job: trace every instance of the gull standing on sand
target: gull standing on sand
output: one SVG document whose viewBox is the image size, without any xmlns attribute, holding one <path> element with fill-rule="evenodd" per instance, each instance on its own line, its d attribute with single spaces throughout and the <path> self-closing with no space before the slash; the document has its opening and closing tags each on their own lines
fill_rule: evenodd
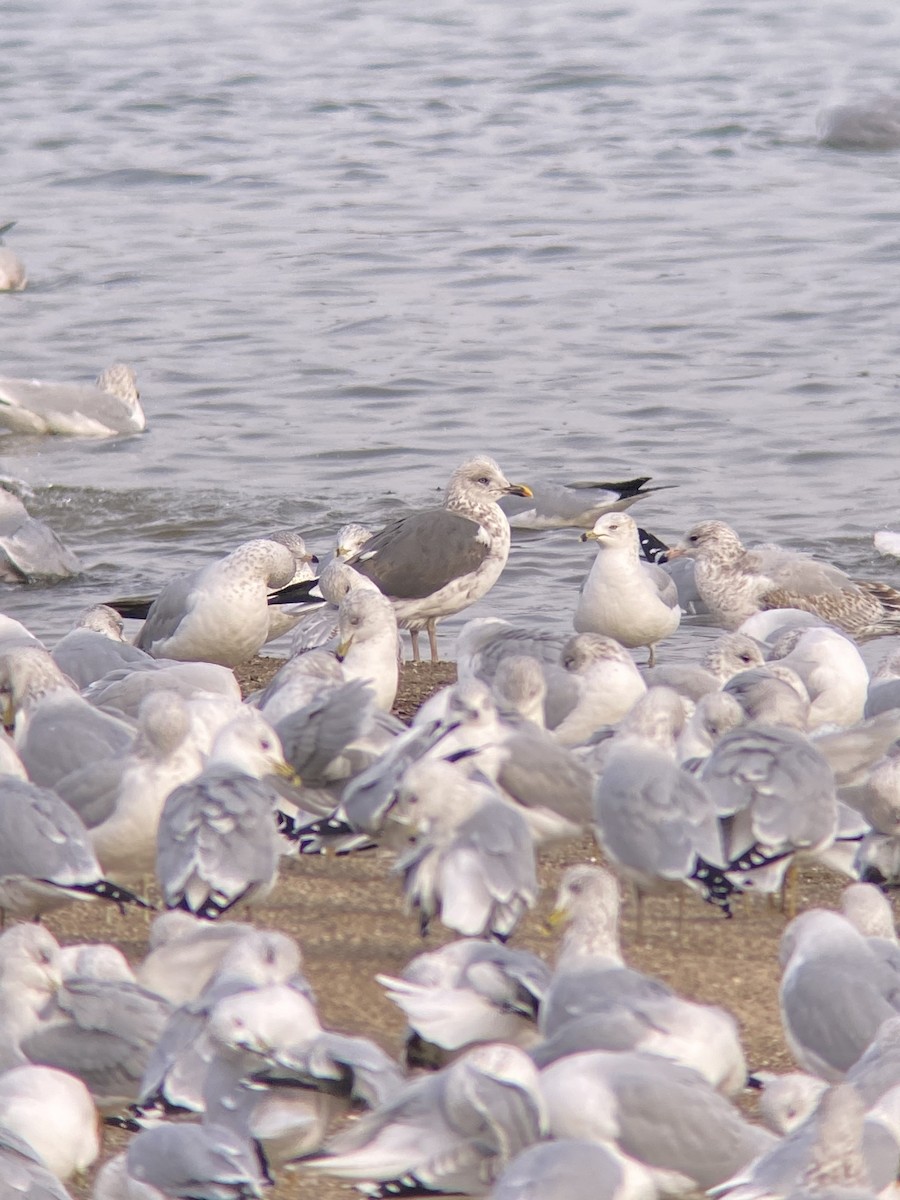
<svg viewBox="0 0 900 1200">
<path fill-rule="evenodd" d="M 270 623 L 267 601 L 268 591 L 288 584 L 296 572 L 297 561 L 290 549 L 269 539 L 254 539 L 242 544 L 225 557 L 199 570 L 178 577 L 169 582 L 152 603 L 135 644 L 156 658 L 211 662 L 233 668 L 256 655 L 269 637 Z M 110 605 L 119 611 L 121 605 L 115 601 Z"/>
<path fill-rule="evenodd" d="M 581 541 L 596 541 L 598 553 L 581 591 L 574 616 L 574 626 L 577 633 L 593 632 L 612 637 L 628 648 L 649 647 L 649 666 L 655 663 L 654 644 L 674 633 L 679 626 L 681 614 L 676 589 L 670 577 L 658 566 L 641 560 L 637 525 L 627 514 L 611 513 L 599 518 L 591 531 L 582 535 Z"/>
<path fill-rule="evenodd" d="M 280 849 L 276 823 L 277 793 L 260 778 L 266 773 L 294 774 L 284 761 L 277 735 L 257 711 L 248 708 L 224 727 L 216 737 L 204 770 L 193 780 L 175 789 L 165 802 L 158 827 L 157 874 L 166 907 L 180 908 L 211 921 L 243 901 L 262 900 L 271 891 L 277 875 Z"/>
<path fill-rule="evenodd" d="M 884 583 L 852 579 L 839 568 L 785 548 L 766 544 L 746 550 L 735 531 L 722 521 L 706 520 L 692 527 L 680 544 L 667 552 L 669 560 L 684 555 L 695 559 L 695 583 L 714 621 L 728 629 L 736 629 L 748 618 L 762 609 L 792 608 L 810 612 L 856 638 L 900 631 L 900 592 Z"/>
<path fill-rule="evenodd" d="M 142 408 L 133 370 L 124 364 L 115 364 L 105 369 L 94 384 L 50 383 L 34 379 L 0 378 L 0 424 L 19 434 L 59 434 L 92 437 L 104 437 L 142 432 L 146 427 L 146 419 Z"/>
<path fill-rule="evenodd" d="M 427 629 L 432 661 L 438 661 L 436 622 L 465 609 L 486 594 L 499 577 L 507 561 L 510 545 L 510 524 L 496 502 L 504 495 L 532 496 L 527 485 L 510 483 L 494 460 L 482 454 L 463 463 L 451 477 L 442 507 L 427 509 L 402 517 L 368 540 L 350 562 L 356 570 L 373 581 L 393 602 L 399 625 L 410 630 L 414 659 L 418 659 L 418 632 Z"/>
<path fill-rule="evenodd" d="M 396 695 L 399 678 L 398 663 L 400 648 L 397 622 L 391 602 L 376 589 L 358 588 L 348 593 L 341 602 L 338 611 L 338 632 L 340 640 L 336 653 L 342 664 L 344 678 L 347 682 L 358 679 L 370 684 L 375 694 L 378 707 L 387 712 L 391 710 Z"/>
</svg>

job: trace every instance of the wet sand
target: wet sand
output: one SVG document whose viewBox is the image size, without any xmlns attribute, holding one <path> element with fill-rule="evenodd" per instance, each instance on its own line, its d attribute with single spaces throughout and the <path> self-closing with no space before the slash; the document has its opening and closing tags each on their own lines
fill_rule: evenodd
<svg viewBox="0 0 900 1200">
<path fill-rule="evenodd" d="M 286 861 L 271 901 L 252 914 L 258 926 L 283 930 L 298 939 L 325 1026 L 374 1038 L 392 1054 L 400 1054 L 405 1021 L 374 981 L 375 972 L 397 973 L 417 952 L 453 939 L 436 922 L 426 942 L 420 938 L 417 919 L 401 912 L 399 883 L 390 876 L 390 858 L 373 852 L 343 858 L 311 857 Z M 623 944 L 628 963 L 663 979 L 687 998 L 728 1006 L 740 1020 L 749 1067 L 783 1070 L 793 1066 L 781 1033 L 777 997 L 778 980 L 777 945 L 787 918 L 760 899 L 743 899 L 736 903 L 734 919 L 728 920 L 698 898 L 687 897 L 681 931 L 677 925 L 677 902 L 670 898 L 651 898 L 645 903 L 644 940 L 636 942 L 633 905 L 629 895 L 623 909 Z M 97 904 L 83 904 L 50 915 L 46 923 L 61 941 L 113 940 L 134 962 L 144 956 L 149 920 L 147 914 L 131 910 L 124 917 Z M 559 846 L 541 856 L 540 876 L 543 887 L 540 905 L 518 928 L 511 943 L 552 960 L 556 934 L 548 934 L 546 924 L 560 872 L 573 863 L 600 860 L 595 842 L 587 837 Z M 433 690 L 456 677 L 453 663 L 406 665 L 397 710 L 407 717 Z M 312 1196 L 324 1200 L 358 1194 L 348 1184 L 301 1172 L 282 1172 L 277 1185 L 268 1194 L 274 1200 Z M 833 906 L 845 881 L 816 867 L 800 871 L 797 907 Z M 238 674 L 245 692 L 263 685 L 278 666 L 277 660 L 260 659 Z M 105 1137 L 105 1157 L 127 1144 L 128 1135 L 113 1130 Z M 74 1197 L 90 1197 L 90 1184 L 70 1188 Z M 754 1095 L 746 1094 L 747 1111 L 753 1112 Z"/>
</svg>

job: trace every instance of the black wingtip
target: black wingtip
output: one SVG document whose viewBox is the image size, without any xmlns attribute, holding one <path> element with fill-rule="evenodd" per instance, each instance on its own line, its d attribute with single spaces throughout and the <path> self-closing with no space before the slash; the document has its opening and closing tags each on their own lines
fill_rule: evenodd
<svg viewBox="0 0 900 1200">
<path fill-rule="evenodd" d="M 103 602 L 108 606 L 113 609 L 122 617 L 142 620 L 146 619 L 155 598 L 141 597 L 119 598 Z"/>
<path fill-rule="evenodd" d="M 100 879 L 91 883 L 85 884 L 71 884 L 65 885 L 65 890 L 72 891 L 112 902 L 119 906 L 120 911 L 124 911 L 124 905 L 129 904 L 151 911 L 155 911 L 155 906 L 143 898 L 123 887 L 104 879 Z"/>
<path fill-rule="evenodd" d="M 646 560 L 653 563 L 659 563 L 667 561 L 667 555 L 670 547 L 660 539 L 648 531 L 639 527 L 638 531 L 641 553 Z"/>
<path fill-rule="evenodd" d="M 730 919 L 733 915 L 730 904 L 731 897 L 736 894 L 740 894 L 740 889 L 727 877 L 722 869 L 715 866 L 698 857 L 696 865 L 690 878 L 700 884 L 704 892 L 704 900 L 708 903 L 717 907 Z"/>
<path fill-rule="evenodd" d="M 318 588 L 318 578 L 290 584 L 270 594 L 267 599 L 268 606 L 275 606 L 284 604 L 321 603 L 323 599 L 321 592 L 317 593 L 313 590 Z"/>
<path fill-rule="evenodd" d="M 764 867 L 784 860 L 793 854 L 793 850 L 781 851 L 769 853 L 761 849 L 758 845 L 754 845 L 728 865 L 728 871 L 744 873 Z"/>
</svg>

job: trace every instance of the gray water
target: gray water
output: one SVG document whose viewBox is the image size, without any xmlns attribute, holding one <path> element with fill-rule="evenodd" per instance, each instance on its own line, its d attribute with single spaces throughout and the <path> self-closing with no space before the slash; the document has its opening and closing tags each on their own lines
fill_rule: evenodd
<svg viewBox="0 0 900 1200">
<path fill-rule="evenodd" d="M 900 154 L 834 150 L 819 143 L 816 123 L 831 105 L 898 89 L 900 9 L 895 0 L 735 0 L 637 0 L 607 7 L 582 0 L 403 3 L 398 0 L 190 0 L 5 0 L 0 25 L 0 219 L 20 222 L 7 241 L 27 263 L 32 284 L 23 294 L 0 295 L 0 374 L 80 381 L 117 359 L 135 366 L 149 423 L 146 435 L 109 441 L 0 435 L 0 470 L 83 560 L 84 574 L 61 587 L 2 589 L 0 607 L 52 642 L 88 602 L 157 588 L 174 572 L 201 565 L 250 535 L 296 526 L 321 553 L 346 519 L 378 524 L 407 507 L 436 502 L 453 467 L 473 450 L 492 452 L 514 480 L 651 477 L 677 486 L 632 511 L 665 539 L 710 515 L 728 520 L 745 536 L 808 548 L 868 577 L 898 576 L 871 548 L 872 531 L 896 523 Z M 565 532 L 516 536 L 507 573 L 477 610 L 566 630 L 592 551 Z"/>
</svg>

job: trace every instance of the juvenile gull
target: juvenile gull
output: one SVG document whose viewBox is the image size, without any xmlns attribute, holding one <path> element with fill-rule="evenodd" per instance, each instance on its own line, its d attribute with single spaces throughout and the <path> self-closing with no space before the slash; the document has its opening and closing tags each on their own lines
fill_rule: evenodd
<svg viewBox="0 0 900 1200">
<path fill-rule="evenodd" d="M 599 517 L 609 512 L 625 510 L 642 497 L 674 485 L 659 485 L 647 488 L 643 485 L 650 483 L 650 477 L 640 477 L 631 480 L 616 482 L 579 481 L 568 484 L 534 484 L 529 498 L 514 496 L 505 497 L 499 502 L 513 528 L 538 530 L 573 527 L 591 529 Z"/>
<path fill-rule="evenodd" d="M 3 236 L 17 223 L 13 221 L 0 225 L 0 291 L 19 291 L 24 289 L 27 283 L 27 275 L 24 265 L 17 255 L 8 247 L 3 244 Z"/>
<path fill-rule="evenodd" d="M 715 622 L 733 630 L 760 609 L 791 608 L 809 611 L 856 638 L 900 631 L 900 592 L 887 584 L 852 579 L 837 567 L 777 546 L 765 545 L 749 550 L 744 547 L 734 530 L 720 520 L 707 520 L 690 528 L 683 542 L 669 551 L 669 559 L 685 554 L 695 560 L 695 582 Z"/>
<path fill-rule="evenodd" d="M 103 437 L 142 432 L 146 427 L 146 419 L 141 406 L 134 371 L 121 363 L 105 368 L 94 385 L 43 382 L 33 379 L 0 378 L 0 423 L 17 433 L 34 434 L 58 434 Z"/>
<path fill-rule="evenodd" d="M 274 541 L 286 547 L 293 554 L 296 566 L 290 584 L 301 583 L 315 579 L 312 564 L 319 562 L 316 556 L 307 550 L 304 538 L 292 530 L 281 530 L 265 535 L 266 540 Z M 284 606 L 270 606 L 269 611 L 269 631 L 267 642 L 272 641 L 291 631 L 304 618 L 305 610 L 302 606 L 292 610 Z"/>
<path fill-rule="evenodd" d="M 78 560 L 62 543 L 53 531 L 43 522 L 30 516 L 23 502 L 5 487 L 0 487 L 0 583 L 27 583 L 44 580 L 51 581 L 69 578 L 80 570 Z"/>
<path fill-rule="evenodd" d="M 582 534 L 582 541 L 592 540 L 597 543 L 597 555 L 579 596 L 574 618 L 575 632 L 593 632 L 612 637 L 628 648 L 646 646 L 649 650 L 649 665 L 654 665 L 654 644 L 672 634 L 679 626 L 681 614 L 676 589 L 670 578 L 661 568 L 641 560 L 637 525 L 627 514 L 611 513 L 598 519 L 591 532 Z"/>
<path fill-rule="evenodd" d="M 410 630 L 414 659 L 418 659 L 418 632 L 423 628 L 428 631 L 432 662 L 438 660 L 436 622 L 463 610 L 487 593 L 499 577 L 507 561 L 510 545 L 509 521 L 496 502 L 504 495 L 531 496 L 528 486 L 509 482 L 493 459 L 479 455 L 465 462 L 452 474 L 442 507 L 427 509 L 398 519 L 367 541 L 350 563 L 359 572 L 370 579 L 393 601 L 399 625 Z"/>
<path fill-rule="evenodd" d="M 270 626 L 267 598 L 270 589 L 285 586 L 294 575 L 297 563 L 293 553 L 285 545 L 266 539 L 255 539 L 242 544 L 225 557 L 199 570 L 178 577 L 169 582 L 152 603 L 135 644 L 156 658 L 168 658 L 191 661 L 198 660 L 234 667 L 254 656 L 268 639 Z M 110 606 L 119 609 L 120 603 L 113 601 Z"/>
</svg>

